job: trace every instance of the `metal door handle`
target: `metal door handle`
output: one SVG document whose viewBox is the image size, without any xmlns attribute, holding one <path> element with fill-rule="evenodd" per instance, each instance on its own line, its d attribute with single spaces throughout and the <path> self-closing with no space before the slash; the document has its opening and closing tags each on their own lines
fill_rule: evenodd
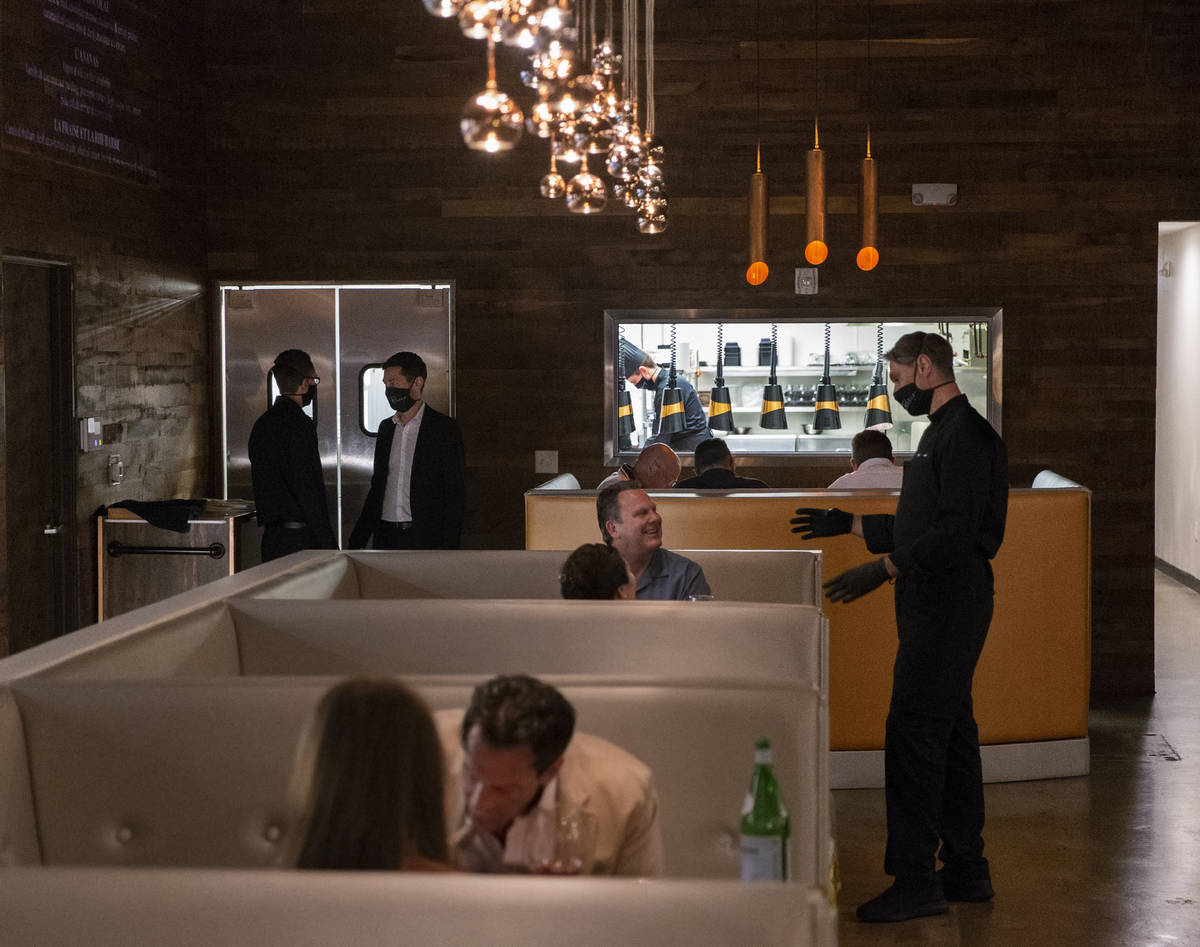
<svg viewBox="0 0 1200 947">
<path fill-rule="evenodd" d="M 53 524 L 47 523 L 43 530 L 44 535 L 57 535 L 62 528 L 62 524 Z"/>
</svg>

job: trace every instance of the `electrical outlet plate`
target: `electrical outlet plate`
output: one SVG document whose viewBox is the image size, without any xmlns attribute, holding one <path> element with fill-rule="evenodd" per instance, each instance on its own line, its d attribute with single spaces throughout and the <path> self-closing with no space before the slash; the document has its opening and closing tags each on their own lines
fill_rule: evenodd
<svg viewBox="0 0 1200 947">
<path fill-rule="evenodd" d="M 797 267 L 795 270 L 795 293 L 802 295 L 816 295 L 818 292 L 818 271 L 815 267 L 811 268 L 803 267 Z"/>
<path fill-rule="evenodd" d="M 558 473 L 558 452 L 555 450 L 536 450 L 534 460 L 536 473 L 543 473 L 554 474 Z"/>
<path fill-rule="evenodd" d="M 957 204 L 957 183 L 913 183 L 912 188 L 912 203 L 916 206 L 953 206 Z"/>
</svg>

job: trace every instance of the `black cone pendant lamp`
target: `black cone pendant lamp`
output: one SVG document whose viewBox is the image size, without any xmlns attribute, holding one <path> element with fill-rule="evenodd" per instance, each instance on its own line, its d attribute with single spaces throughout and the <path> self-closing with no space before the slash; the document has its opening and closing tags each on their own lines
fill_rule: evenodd
<svg viewBox="0 0 1200 947">
<path fill-rule="evenodd" d="M 887 388 L 884 378 L 883 341 L 882 342 L 883 327 L 881 323 L 877 327 L 877 359 L 869 392 L 867 409 L 865 415 L 864 428 L 883 432 L 893 427 Z"/>
<path fill-rule="evenodd" d="M 628 377 L 632 373 L 632 369 L 626 364 L 625 351 L 625 345 L 619 345 L 618 361 L 620 369 L 620 377 L 617 381 L 619 386 L 617 405 L 619 449 L 624 450 L 632 447 L 630 436 L 635 429 L 631 395 L 626 385 Z"/>
<path fill-rule="evenodd" d="M 770 372 L 768 383 L 764 386 L 759 426 L 768 430 L 782 430 L 787 428 L 786 414 L 782 389 L 777 380 L 777 326 L 772 324 L 772 333 Z"/>
<path fill-rule="evenodd" d="M 732 431 L 733 427 L 730 393 L 723 376 L 723 325 L 718 323 L 717 334 L 717 358 L 716 377 L 710 395 L 709 418 L 708 426 L 712 431 Z"/>
<path fill-rule="evenodd" d="M 841 427 L 836 388 L 832 383 L 830 373 L 830 326 L 826 323 L 825 335 L 824 372 L 816 393 L 815 404 L 814 429 L 819 432 L 827 430 L 839 430 Z"/>
<path fill-rule="evenodd" d="M 684 416 L 683 393 L 676 385 L 676 365 L 677 361 L 676 346 L 676 327 L 672 324 L 671 331 L 671 363 L 669 374 L 668 386 L 664 391 L 659 416 L 659 434 L 672 434 L 685 430 Z"/>
</svg>

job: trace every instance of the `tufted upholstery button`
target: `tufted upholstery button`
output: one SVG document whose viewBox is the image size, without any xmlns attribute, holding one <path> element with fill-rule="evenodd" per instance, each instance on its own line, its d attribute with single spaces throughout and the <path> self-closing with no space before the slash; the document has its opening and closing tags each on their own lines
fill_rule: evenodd
<svg viewBox="0 0 1200 947">
<path fill-rule="evenodd" d="M 272 822 L 267 824 L 264 831 L 264 836 L 268 842 L 277 843 L 281 838 L 283 833 L 280 825 L 276 822 Z"/>
<path fill-rule="evenodd" d="M 132 842 L 134 835 L 132 827 L 127 825 L 123 825 L 118 827 L 115 834 L 117 842 L 123 845 L 126 845 Z"/>
</svg>

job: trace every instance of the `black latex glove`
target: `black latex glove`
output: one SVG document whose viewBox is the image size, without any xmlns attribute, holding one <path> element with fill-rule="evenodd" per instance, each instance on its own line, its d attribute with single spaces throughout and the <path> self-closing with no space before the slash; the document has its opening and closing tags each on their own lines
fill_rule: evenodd
<svg viewBox="0 0 1200 947">
<path fill-rule="evenodd" d="M 793 533 L 803 533 L 801 538 L 805 540 L 816 538 L 836 536 L 850 533 L 853 525 L 853 514 L 839 509 L 799 508 L 795 511 L 797 516 L 790 520 Z"/>
<path fill-rule="evenodd" d="M 831 601 L 848 603 L 872 591 L 890 578 L 883 558 L 849 569 L 824 584 L 825 594 Z"/>
</svg>

